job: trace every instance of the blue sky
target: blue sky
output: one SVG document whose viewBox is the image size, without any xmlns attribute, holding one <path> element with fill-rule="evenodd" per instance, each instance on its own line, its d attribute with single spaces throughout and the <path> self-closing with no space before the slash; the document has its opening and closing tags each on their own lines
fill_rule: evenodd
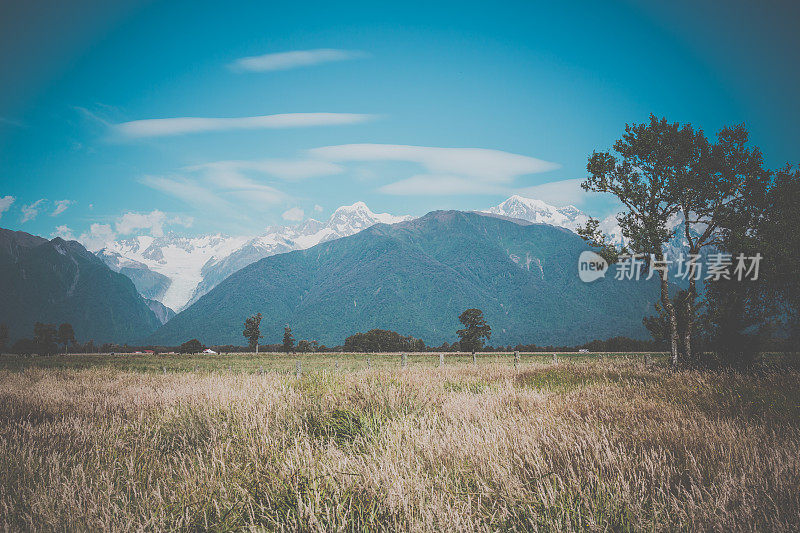
<svg viewBox="0 0 800 533">
<path fill-rule="evenodd" d="M 5 80 L 0 86 L 0 226 L 48 236 L 60 232 L 105 238 L 151 232 L 256 234 L 266 225 L 328 216 L 337 206 L 363 200 L 375 211 L 419 215 L 434 209 L 480 209 L 496 204 L 516 192 L 561 205 L 571 203 L 598 217 L 614 210 L 611 200 L 579 192 L 588 154 L 607 147 L 621 134 L 625 123 L 645 121 L 650 113 L 692 123 L 712 133 L 725 124 L 745 122 L 772 167 L 798 160 L 800 106 L 797 102 L 800 7 L 793 2 L 436 2 L 369 3 L 251 2 L 77 2 L 4 3 L 0 10 L 0 64 Z"/>
</svg>

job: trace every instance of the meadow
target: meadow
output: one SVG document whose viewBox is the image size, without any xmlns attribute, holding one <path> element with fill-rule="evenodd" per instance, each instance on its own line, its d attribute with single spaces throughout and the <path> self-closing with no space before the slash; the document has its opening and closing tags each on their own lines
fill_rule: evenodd
<svg viewBox="0 0 800 533">
<path fill-rule="evenodd" d="M 665 357 L 617 355 L 561 355 L 555 365 L 550 354 L 523 355 L 517 369 L 508 354 L 482 355 L 474 366 L 469 356 L 450 356 L 441 368 L 435 355 L 409 355 L 407 368 L 400 368 L 398 355 L 371 355 L 368 369 L 365 354 L 296 356 L 254 355 L 207 356 L 87 355 L 24 358 L 0 356 L 0 527 L 6 530 L 338 530 L 473 531 L 505 530 L 606 531 L 702 530 L 715 531 L 800 531 L 800 373 L 765 369 L 755 374 L 668 371 Z M 295 376 L 296 360 L 303 360 L 303 376 Z"/>
</svg>

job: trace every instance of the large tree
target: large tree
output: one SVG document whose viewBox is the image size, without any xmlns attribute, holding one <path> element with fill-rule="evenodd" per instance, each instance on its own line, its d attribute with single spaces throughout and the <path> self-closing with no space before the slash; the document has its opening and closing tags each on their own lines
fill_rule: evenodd
<svg viewBox="0 0 800 533">
<path fill-rule="evenodd" d="M 286 353 L 291 352 L 294 346 L 294 339 L 291 328 L 287 325 L 284 329 L 283 344 L 283 348 Z"/>
<path fill-rule="evenodd" d="M 614 144 L 613 152 L 593 152 L 587 166 L 590 176 L 583 184 L 583 189 L 614 194 L 626 208 L 618 217 L 628 252 L 644 255 L 646 268 L 659 268 L 661 284 L 660 316 L 645 322 L 650 330 L 654 326 L 668 336 L 673 365 L 693 365 L 699 362 L 700 356 L 695 337 L 697 322 L 698 272 L 688 272 L 688 289 L 671 298 L 667 276 L 670 263 L 683 260 L 684 270 L 693 268 L 691 261 L 698 261 L 704 248 L 727 249 L 734 253 L 745 252 L 743 243 L 755 236 L 754 231 L 766 217 L 764 209 L 770 182 L 770 173 L 764 170 L 760 150 L 748 146 L 748 133 L 742 125 L 722 128 L 713 143 L 689 124 L 671 123 L 651 115 L 649 123 L 626 125 L 624 136 Z M 603 238 L 597 221 L 593 219 L 578 233 L 598 247 L 601 254 L 613 263 L 621 253 Z M 683 244 L 682 257 L 664 257 L 664 245 L 674 237 L 679 237 Z M 731 307 L 731 284 L 721 283 L 707 291 L 712 295 L 717 290 L 727 290 L 725 307 Z M 667 324 L 665 328 L 658 326 L 659 322 Z"/>
<path fill-rule="evenodd" d="M 582 185 L 585 190 L 613 194 L 625 207 L 617 218 L 628 248 L 633 253 L 643 255 L 646 268 L 664 265 L 664 245 L 673 235 L 670 223 L 680 208 L 675 201 L 673 185 L 678 174 L 688 172 L 698 158 L 697 138 L 691 128 L 678 126 L 651 115 L 649 123 L 626 125 L 624 135 L 613 145 L 613 151 L 595 152 L 590 156 L 587 166 L 589 176 Z M 677 315 L 670 294 L 666 271 L 662 270 L 659 276 L 661 287 L 661 304 L 667 315 L 670 327 L 669 334 L 670 348 L 673 364 L 679 364 L 679 347 Z M 594 228 L 586 228 L 581 234 L 586 238 L 592 239 L 591 229 L 597 234 L 597 222 L 593 221 Z M 605 242 L 597 242 L 601 247 Z"/>
<path fill-rule="evenodd" d="M 465 310 L 459 317 L 459 321 L 466 327 L 457 331 L 460 341 L 460 346 L 462 350 L 473 352 L 473 354 L 483 346 L 483 342 L 491 337 L 491 328 L 486 321 L 481 310 L 473 308 Z"/>
<path fill-rule="evenodd" d="M 262 317 L 261 313 L 256 314 L 247 318 L 244 325 L 243 336 L 247 339 L 250 349 L 255 351 L 258 355 L 258 348 L 259 340 L 262 336 L 260 333 L 260 324 Z"/>
<path fill-rule="evenodd" d="M 708 363 L 745 368 L 753 364 L 761 342 L 777 332 L 787 340 L 791 351 L 797 351 L 800 340 L 800 233 L 794 229 L 800 227 L 800 209 L 797 202 L 800 197 L 800 167 L 787 166 L 769 174 L 769 179 L 752 180 L 745 185 L 744 195 L 747 200 L 737 207 L 729 209 L 719 229 L 719 248 L 732 254 L 744 254 L 750 257 L 761 257 L 756 278 L 754 269 L 750 278 L 742 283 L 736 276 L 729 280 L 719 280 L 708 286 L 704 301 L 703 327 L 714 358 Z"/>
<path fill-rule="evenodd" d="M 75 341 L 75 334 L 72 325 L 68 323 L 63 323 L 59 326 L 58 333 L 58 342 L 64 346 L 64 352 L 66 355 L 68 348 L 69 344 Z"/>
<path fill-rule="evenodd" d="M 57 338 L 57 330 L 55 324 L 47 324 L 36 322 L 34 325 L 34 335 L 33 339 L 37 352 L 41 355 L 51 355 L 56 352 L 57 346 L 56 342 Z"/>
<path fill-rule="evenodd" d="M 702 131 L 694 132 L 689 124 L 680 127 L 694 136 L 692 157 L 686 159 L 690 162 L 670 180 L 670 187 L 683 222 L 681 238 L 685 241 L 686 258 L 698 258 L 702 250 L 707 247 L 720 248 L 723 243 L 721 238 L 724 228 L 741 223 L 743 215 L 749 221 L 755 220 L 753 216 L 760 210 L 769 180 L 769 172 L 764 170 L 762 155 L 758 149 L 747 146 L 748 134 L 743 125 L 722 128 L 718 133 L 716 141 L 712 144 L 703 136 Z M 696 302 L 698 294 L 695 276 L 689 275 L 689 287 L 681 299 L 687 321 L 682 340 L 683 359 L 690 364 L 698 364 L 700 357 L 692 345 L 696 323 Z M 753 227 L 748 222 L 744 227 Z"/>
</svg>

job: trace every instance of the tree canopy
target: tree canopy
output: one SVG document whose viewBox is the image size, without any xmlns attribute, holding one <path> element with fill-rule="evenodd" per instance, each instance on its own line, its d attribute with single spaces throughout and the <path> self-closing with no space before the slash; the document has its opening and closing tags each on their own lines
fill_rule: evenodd
<svg viewBox="0 0 800 533">
<path fill-rule="evenodd" d="M 291 352 L 294 346 L 294 337 L 291 329 L 288 325 L 284 328 L 283 343 L 283 350 L 287 353 Z"/>
<path fill-rule="evenodd" d="M 466 327 L 457 331 L 457 335 L 459 336 L 461 349 L 468 351 L 474 352 L 480 349 L 483 345 L 484 341 L 491 337 L 491 328 L 484 318 L 483 313 L 480 309 L 466 309 L 459 317 L 459 321 Z"/>
<path fill-rule="evenodd" d="M 201 352 L 207 348 L 197 339 L 192 339 L 181 344 L 178 351 L 183 354 L 190 354 L 197 353 Z"/>
<path fill-rule="evenodd" d="M 259 339 L 263 337 L 260 333 L 260 324 L 262 317 L 261 313 L 258 313 L 246 319 L 243 332 L 243 336 L 247 339 L 250 349 L 253 350 L 258 351 L 258 347 Z"/>
</svg>

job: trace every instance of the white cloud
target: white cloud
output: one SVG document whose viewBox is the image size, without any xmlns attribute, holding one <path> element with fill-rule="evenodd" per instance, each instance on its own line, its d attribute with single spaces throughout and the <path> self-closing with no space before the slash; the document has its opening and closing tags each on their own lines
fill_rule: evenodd
<svg viewBox="0 0 800 533">
<path fill-rule="evenodd" d="M 81 234 L 77 240 L 89 250 L 95 252 L 107 246 L 107 244 L 114 240 L 116 235 L 111 226 L 107 224 L 94 223 L 90 227 L 89 231 Z"/>
<path fill-rule="evenodd" d="M 317 204 L 316 204 L 313 209 L 315 213 L 320 213 L 323 211 L 323 207 L 321 205 Z"/>
<path fill-rule="evenodd" d="M 164 226 L 168 224 L 175 224 L 187 227 L 191 226 L 193 222 L 192 217 L 174 217 L 170 218 L 163 212 L 156 209 L 149 213 L 139 213 L 129 212 L 124 214 L 116 221 L 115 228 L 117 233 L 124 235 L 130 234 L 136 230 L 148 230 L 151 235 L 157 237 L 163 236 L 164 232 Z"/>
<path fill-rule="evenodd" d="M 66 225 L 61 225 L 56 227 L 54 232 L 50 235 L 53 237 L 59 237 L 65 240 L 76 240 L 76 239 L 71 229 Z"/>
<path fill-rule="evenodd" d="M 219 118 L 185 117 L 139 120 L 121 123 L 115 126 L 115 130 L 124 137 L 135 138 L 176 135 L 201 132 L 249 129 L 277 129 L 354 124 L 362 123 L 374 118 L 373 115 L 348 113 L 289 113 L 283 114 L 230 118 Z"/>
<path fill-rule="evenodd" d="M 298 207 L 293 207 L 282 214 L 282 219 L 289 221 L 299 221 L 303 220 L 304 216 L 304 210 Z"/>
<path fill-rule="evenodd" d="M 223 209 L 227 211 L 234 208 L 229 202 L 205 187 L 185 178 L 170 178 L 158 176 L 145 176 L 140 181 L 140 183 L 179 199 L 192 206 L 197 208 L 210 209 Z"/>
<path fill-rule="evenodd" d="M 242 160 L 232 160 L 211 162 L 187 167 L 186 170 L 204 172 L 207 178 L 219 181 L 225 181 L 241 177 L 243 173 L 248 172 L 258 173 L 288 181 L 293 181 L 322 176 L 338 174 L 344 171 L 341 166 L 328 161 L 307 160 L 265 159 L 252 161 Z"/>
<path fill-rule="evenodd" d="M 620 208 L 620 203 L 611 193 L 596 193 L 583 190 L 580 185 L 584 180 L 580 178 L 549 182 L 533 186 L 513 189 L 509 193 L 531 198 L 535 198 L 557 206 L 573 205 L 585 209 L 590 208 L 595 213 L 617 213 Z"/>
<path fill-rule="evenodd" d="M 466 178 L 461 176 L 428 174 L 421 174 L 382 186 L 378 190 L 383 193 L 397 195 L 441 195 L 464 194 L 492 194 L 503 193 L 508 188 L 491 183 L 487 183 L 473 178 Z"/>
<path fill-rule="evenodd" d="M 0 197 L 0 218 L 2 218 L 2 214 L 9 209 L 14 202 L 15 201 L 15 197 L 8 195 L 4 197 Z"/>
<path fill-rule="evenodd" d="M 21 208 L 23 215 L 21 219 L 21 223 L 24 223 L 28 221 L 33 220 L 38 216 L 39 210 L 42 206 L 42 204 L 47 200 L 43 199 L 40 199 L 28 205 L 23 205 Z"/>
<path fill-rule="evenodd" d="M 256 210 L 266 205 L 275 205 L 287 200 L 287 195 L 274 187 L 258 181 L 250 177 L 245 173 L 258 173 L 286 179 L 300 179 L 313 176 L 341 172 L 341 168 L 334 164 L 323 161 L 260 160 L 256 161 L 221 161 L 186 167 L 183 171 L 198 174 L 196 178 L 183 176 L 173 177 L 147 176 L 139 180 L 142 184 L 176 197 L 196 208 L 210 209 L 242 219 L 241 205 L 244 204 Z"/>
<path fill-rule="evenodd" d="M 561 206 L 569 204 L 583 204 L 585 196 L 594 195 L 597 193 L 589 193 L 583 190 L 580 186 L 584 180 L 579 178 L 577 179 L 569 179 L 545 183 L 515 190 L 515 194 L 530 198 L 535 198 L 546 202 L 553 205 Z"/>
<path fill-rule="evenodd" d="M 65 211 L 70 205 L 74 203 L 72 200 L 63 200 L 55 201 L 55 209 L 50 215 L 54 217 L 59 215 Z"/>
<path fill-rule="evenodd" d="M 267 71 L 284 70 L 330 62 L 349 60 L 367 56 L 363 52 L 334 49 L 314 49 L 310 50 L 299 50 L 239 58 L 230 65 L 234 70 L 263 72 Z"/>
<path fill-rule="evenodd" d="M 179 225 L 190 228 L 194 221 L 193 217 L 169 216 L 165 213 L 158 210 L 147 213 L 140 213 L 128 212 L 117 218 L 113 225 L 97 223 L 91 224 L 90 229 L 75 239 L 70 228 L 65 225 L 57 227 L 54 234 L 66 239 L 74 239 L 79 241 L 89 250 L 94 252 L 105 247 L 119 236 L 134 233 L 141 234 L 143 230 L 153 236 L 158 237 L 163 235 L 166 225 Z"/>
<path fill-rule="evenodd" d="M 481 194 L 501 191 L 509 186 L 520 176 L 548 171 L 560 168 L 558 164 L 527 156 L 497 150 L 476 148 L 452 148 L 375 144 L 351 144 L 317 148 L 309 151 L 311 156 L 324 160 L 338 162 L 363 162 L 392 161 L 416 163 L 427 172 L 381 187 L 381 191 L 390 194 Z"/>
</svg>

